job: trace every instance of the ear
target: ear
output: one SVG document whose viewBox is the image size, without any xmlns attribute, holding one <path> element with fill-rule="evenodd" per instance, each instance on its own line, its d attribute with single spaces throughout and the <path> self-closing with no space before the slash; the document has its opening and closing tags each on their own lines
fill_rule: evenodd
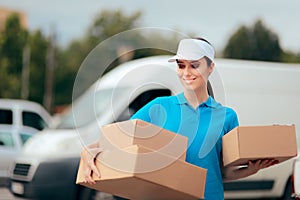
<svg viewBox="0 0 300 200">
<path fill-rule="evenodd" d="M 208 66 L 209 74 L 210 76 L 212 72 L 213 72 L 215 64 L 213 61 L 209 67 Z"/>
</svg>

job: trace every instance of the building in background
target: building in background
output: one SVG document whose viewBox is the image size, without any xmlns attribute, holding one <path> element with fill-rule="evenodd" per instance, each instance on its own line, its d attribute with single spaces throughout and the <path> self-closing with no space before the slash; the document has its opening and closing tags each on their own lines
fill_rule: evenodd
<svg viewBox="0 0 300 200">
<path fill-rule="evenodd" d="M 4 29 L 5 25 L 5 23 L 8 17 L 13 14 L 15 13 L 19 15 L 20 19 L 21 27 L 26 28 L 27 28 L 27 18 L 25 13 L 21 11 L 9 9 L 7 8 L 0 7 L 0 31 L 2 31 Z"/>
</svg>

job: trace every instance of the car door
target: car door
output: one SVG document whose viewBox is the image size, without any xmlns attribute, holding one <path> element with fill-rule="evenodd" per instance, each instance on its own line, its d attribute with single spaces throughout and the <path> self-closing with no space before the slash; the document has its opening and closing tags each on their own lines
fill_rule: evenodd
<svg viewBox="0 0 300 200">
<path fill-rule="evenodd" d="M 37 132 L 37 130 L 30 127 L 17 127 L 10 125 L 0 125 L 0 161 L 1 159 L 0 166 L 0 177 L 5 178 L 9 176 L 9 170 L 14 159 L 21 151 L 22 146 L 23 146 L 28 139 Z"/>
<path fill-rule="evenodd" d="M 20 149 L 19 144 L 15 135 L 16 134 L 14 129 L 11 126 L 11 128 L 1 125 L 0 128 L 0 161 L 1 159 L 0 166 L 0 177 L 8 177 L 8 171 L 11 163 L 13 159 L 20 151 Z"/>
</svg>

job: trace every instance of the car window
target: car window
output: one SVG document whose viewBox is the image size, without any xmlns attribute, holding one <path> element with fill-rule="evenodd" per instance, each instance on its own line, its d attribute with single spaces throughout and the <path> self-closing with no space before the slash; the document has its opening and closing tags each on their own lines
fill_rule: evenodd
<svg viewBox="0 0 300 200">
<path fill-rule="evenodd" d="M 97 91 L 90 91 L 80 98 L 77 102 L 72 105 L 72 109 L 67 113 L 63 116 L 60 124 L 56 127 L 61 129 L 64 128 L 68 129 L 72 128 L 81 127 L 90 123 L 96 121 L 96 117 L 100 116 L 102 112 L 103 113 L 107 112 L 111 104 L 111 99 L 120 99 L 128 93 L 129 89 L 127 88 L 108 88 L 110 89 L 105 89 Z"/>
<path fill-rule="evenodd" d="M 152 89 L 154 90 L 149 90 L 142 93 L 130 103 L 130 104 L 120 115 L 115 122 L 117 122 L 127 120 L 137 111 L 149 102 L 154 99 L 158 97 L 165 96 L 169 96 L 171 95 L 171 91 L 168 89 Z"/>
<path fill-rule="evenodd" d="M 23 145 L 24 145 L 28 139 L 32 136 L 32 134 L 22 133 L 19 134 L 22 144 Z"/>
<path fill-rule="evenodd" d="M 38 130 L 42 130 L 47 127 L 47 125 L 40 115 L 39 115 L 36 113 L 31 112 L 27 111 L 23 111 L 22 114 L 23 125 L 26 126 L 32 127 L 38 129 Z"/>
<path fill-rule="evenodd" d="M 13 114 L 12 110 L 2 109 L 0 109 L 0 124 L 13 124 Z"/>
<path fill-rule="evenodd" d="M 14 143 L 13 137 L 11 133 L 9 132 L 0 131 L 0 148 L 1 146 L 8 147 L 14 147 L 15 144 Z"/>
</svg>

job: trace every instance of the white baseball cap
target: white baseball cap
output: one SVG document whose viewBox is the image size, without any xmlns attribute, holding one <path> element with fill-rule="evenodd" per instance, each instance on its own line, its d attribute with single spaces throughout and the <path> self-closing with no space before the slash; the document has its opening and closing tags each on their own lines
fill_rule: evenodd
<svg viewBox="0 0 300 200">
<path fill-rule="evenodd" d="M 177 52 L 178 53 L 167 61 L 172 62 L 173 62 L 177 60 L 177 59 L 190 60 L 198 60 L 205 56 L 209 58 L 210 60 L 214 61 L 214 54 L 215 54 L 213 46 L 208 43 L 205 41 L 197 39 L 182 39 L 179 44 Z"/>
</svg>

